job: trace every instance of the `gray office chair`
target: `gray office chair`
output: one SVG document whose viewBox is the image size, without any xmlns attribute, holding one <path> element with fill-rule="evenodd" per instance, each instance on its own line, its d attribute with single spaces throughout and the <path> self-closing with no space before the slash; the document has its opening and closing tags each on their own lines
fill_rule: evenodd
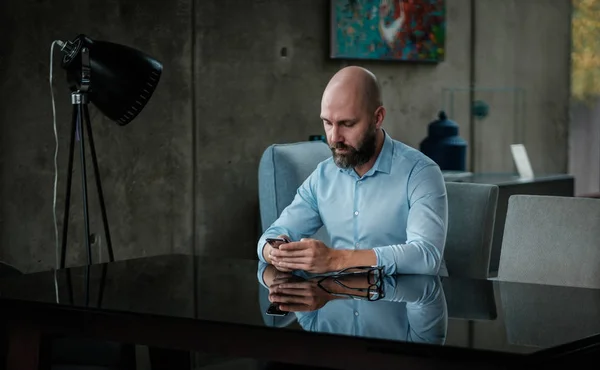
<svg viewBox="0 0 600 370">
<path fill-rule="evenodd" d="M 495 185 L 457 182 L 446 182 L 448 205 L 448 227 L 444 257 L 449 276 L 455 276 L 487 279 L 488 275 L 490 257 L 499 187 Z"/>
<path fill-rule="evenodd" d="M 298 188 L 315 169 L 320 162 L 332 156 L 327 144 L 321 141 L 309 141 L 286 144 L 272 144 L 264 152 L 259 163 L 258 175 L 259 189 L 259 207 L 261 222 L 261 234 L 280 216 L 282 212 L 293 200 Z M 259 300 L 264 321 L 268 326 L 284 327 L 290 325 L 295 319 L 295 315 L 291 314 L 284 317 L 267 316 L 265 312 L 268 305 L 268 289 L 261 287 L 259 291 Z M 330 239 L 324 226 L 312 236 L 328 244 Z"/>
<path fill-rule="evenodd" d="M 447 300 L 449 317 L 467 320 L 493 320 L 497 318 L 496 304 L 492 283 L 485 280 L 474 280 L 469 278 L 487 279 L 488 274 L 499 187 L 495 185 L 457 182 L 446 182 L 448 205 L 448 227 L 444 257 L 445 263 L 449 278 L 442 281 Z"/>
<path fill-rule="evenodd" d="M 531 195 L 512 195 L 509 200 L 499 265 L 498 280 L 554 285 L 583 287 L 600 289 L 600 199 Z"/>
<path fill-rule="evenodd" d="M 600 308 L 600 299 L 597 292 L 589 289 L 569 290 L 562 287 L 576 287 L 600 289 L 600 199 L 531 195 L 513 195 L 509 199 L 498 272 L 499 287 L 508 341 L 514 344 L 542 347 L 552 346 L 597 333 L 600 327 L 594 318 Z M 541 286 L 515 284 L 510 282 L 517 282 L 547 285 Z M 587 303 L 573 306 L 570 296 L 576 301 Z M 580 323 L 574 323 L 571 317 L 581 317 Z"/>
<path fill-rule="evenodd" d="M 279 217 L 281 213 L 293 200 L 298 188 L 315 169 L 320 162 L 332 156 L 327 144 L 321 141 L 308 141 L 286 144 L 274 144 L 268 147 L 264 152 L 259 163 L 258 177 L 259 187 L 259 203 L 262 231 L 263 232 Z M 325 229 L 321 228 L 313 237 L 322 240 L 328 245 L 329 237 Z"/>
</svg>

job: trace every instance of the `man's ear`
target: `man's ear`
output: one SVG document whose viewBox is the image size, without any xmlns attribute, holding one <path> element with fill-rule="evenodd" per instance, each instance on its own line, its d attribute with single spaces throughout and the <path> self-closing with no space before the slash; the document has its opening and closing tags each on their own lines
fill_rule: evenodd
<svg viewBox="0 0 600 370">
<path fill-rule="evenodd" d="M 376 128 L 379 129 L 380 129 L 382 125 L 385 118 L 386 112 L 385 108 L 383 106 L 379 106 L 376 110 L 375 112 L 376 124 Z"/>
</svg>

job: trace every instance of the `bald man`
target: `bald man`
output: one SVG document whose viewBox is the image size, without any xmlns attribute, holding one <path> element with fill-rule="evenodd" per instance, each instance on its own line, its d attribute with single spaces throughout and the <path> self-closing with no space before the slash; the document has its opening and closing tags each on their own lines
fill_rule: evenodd
<svg viewBox="0 0 600 370">
<path fill-rule="evenodd" d="M 331 78 L 322 96 L 321 115 L 332 157 L 320 163 L 300 187 L 293 201 L 261 237 L 258 243 L 258 256 L 261 261 L 273 264 L 280 271 L 302 270 L 312 273 L 325 273 L 357 266 L 382 266 L 386 274 L 438 274 L 441 267 L 447 229 L 447 201 L 445 183 L 438 165 L 419 151 L 391 138 L 382 128 L 386 112 L 383 106 L 380 87 L 374 74 L 363 68 L 353 66 L 341 69 Z M 326 245 L 321 241 L 308 238 L 324 225 L 331 239 L 331 245 Z M 287 239 L 289 243 L 270 245 L 265 239 L 276 237 Z"/>
</svg>

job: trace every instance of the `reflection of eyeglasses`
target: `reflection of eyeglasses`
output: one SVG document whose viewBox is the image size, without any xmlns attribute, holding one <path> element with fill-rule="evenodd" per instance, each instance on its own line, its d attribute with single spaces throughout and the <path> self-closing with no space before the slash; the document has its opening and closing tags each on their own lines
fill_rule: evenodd
<svg viewBox="0 0 600 370">
<path fill-rule="evenodd" d="M 347 297 L 354 299 L 361 300 L 375 301 L 385 297 L 385 293 L 383 289 L 382 279 L 383 273 L 383 267 L 371 266 L 361 266 L 355 267 L 347 268 L 331 275 L 323 277 L 318 282 L 319 287 L 328 293 L 333 295 Z M 348 290 L 356 291 L 367 295 L 356 295 L 348 293 L 344 293 L 332 292 L 325 288 L 321 283 L 328 279 L 332 279 L 338 285 Z M 351 287 L 339 280 L 349 276 L 365 276 L 368 286 L 360 288 L 355 287 Z"/>
</svg>

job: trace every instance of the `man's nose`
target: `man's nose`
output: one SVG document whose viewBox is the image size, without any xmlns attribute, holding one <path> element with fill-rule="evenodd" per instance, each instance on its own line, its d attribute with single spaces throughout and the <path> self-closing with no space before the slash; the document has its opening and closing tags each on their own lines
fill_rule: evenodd
<svg viewBox="0 0 600 370">
<path fill-rule="evenodd" d="M 338 127 L 335 124 L 332 128 L 331 133 L 331 138 L 332 143 L 335 143 L 343 141 L 343 139 L 341 135 L 340 136 L 340 131 Z"/>
</svg>

